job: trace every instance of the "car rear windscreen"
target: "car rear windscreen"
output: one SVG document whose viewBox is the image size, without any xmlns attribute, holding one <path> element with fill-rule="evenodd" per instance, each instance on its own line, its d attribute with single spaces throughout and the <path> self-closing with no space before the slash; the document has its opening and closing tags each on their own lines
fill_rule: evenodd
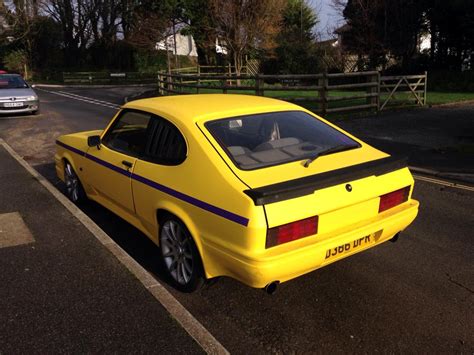
<svg viewBox="0 0 474 355">
<path fill-rule="evenodd" d="M 315 159 L 319 155 L 361 147 L 359 143 L 311 115 L 302 111 L 284 111 L 235 117 L 207 122 L 205 126 L 225 151 L 238 168 L 245 170 L 250 170 L 306 159 Z"/>
</svg>

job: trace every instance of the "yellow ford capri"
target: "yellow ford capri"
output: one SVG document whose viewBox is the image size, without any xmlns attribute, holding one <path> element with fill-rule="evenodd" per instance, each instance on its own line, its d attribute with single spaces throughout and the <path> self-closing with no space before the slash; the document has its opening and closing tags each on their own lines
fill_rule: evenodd
<svg viewBox="0 0 474 355">
<path fill-rule="evenodd" d="M 411 198 L 414 182 L 405 160 L 390 156 L 372 147 L 325 120 L 294 104 L 267 98 L 239 95 L 187 95 L 155 98 L 130 102 L 122 108 L 103 131 L 90 131 L 61 136 L 57 139 L 56 174 L 65 182 L 67 196 L 76 203 L 88 198 L 101 204 L 139 229 L 160 247 L 159 259 L 164 265 L 173 286 L 184 292 L 193 292 L 207 280 L 221 276 L 230 276 L 254 288 L 266 288 L 271 294 L 279 284 L 389 240 L 394 240 L 416 217 L 419 203 Z"/>
</svg>

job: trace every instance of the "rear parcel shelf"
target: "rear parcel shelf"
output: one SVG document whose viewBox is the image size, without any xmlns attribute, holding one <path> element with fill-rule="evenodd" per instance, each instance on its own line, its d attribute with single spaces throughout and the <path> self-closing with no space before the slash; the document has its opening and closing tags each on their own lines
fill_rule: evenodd
<svg viewBox="0 0 474 355">
<path fill-rule="evenodd" d="M 377 176 L 404 168 L 408 166 L 406 157 L 392 156 L 379 159 L 314 175 L 265 186 L 253 189 L 243 191 L 254 201 L 255 205 L 263 205 L 278 202 L 311 194 L 317 189 L 321 189 L 374 175 Z"/>
</svg>

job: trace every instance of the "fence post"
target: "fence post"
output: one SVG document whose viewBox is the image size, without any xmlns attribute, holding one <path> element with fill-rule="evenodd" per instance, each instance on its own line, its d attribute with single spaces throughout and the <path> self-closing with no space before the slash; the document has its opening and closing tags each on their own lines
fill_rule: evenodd
<svg viewBox="0 0 474 355">
<path fill-rule="evenodd" d="M 168 86 L 167 88 L 169 93 L 169 90 L 173 90 L 174 89 L 173 86 L 173 80 L 175 80 L 171 77 L 171 73 L 169 71 L 168 74 Z"/>
<path fill-rule="evenodd" d="M 258 74 L 256 74 L 255 77 L 255 94 L 258 96 L 264 96 L 264 79 Z"/>
<path fill-rule="evenodd" d="M 200 93 L 200 89 L 199 87 L 201 82 L 200 79 L 200 66 L 198 63 L 197 68 L 197 76 L 198 74 L 197 84 L 196 93 L 198 94 Z"/>
<path fill-rule="evenodd" d="M 427 75 L 427 71 L 425 71 L 424 89 L 423 106 L 426 106 L 427 98 L 427 82 L 428 80 Z"/>
<path fill-rule="evenodd" d="M 161 73 L 158 73 L 158 92 L 160 96 L 163 96 L 162 83 L 162 77 Z"/>
<path fill-rule="evenodd" d="M 325 71 L 322 73 L 323 77 L 318 79 L 318 86 L 320 86 L 319 95 L 320 101 L 321 99 L 320 106 L 322 115 L 325 115 L 328 107 L 327 102 L 327 91 L 328 83 L 327 72 Z"/>
<path fill-rule="evenodd" d="M 227 94 L 227 79 L 222 79 L 221 82 L 222 87 L 223 91 L 223 94 Z"/>
<path fill-rule="evenodd" d="M 367 104 L 376 105 L 376 110 L 378 113 L 379 109 L 380 87 L 380 74 L 378 71 L 377 74 L 370 75 L 368 78 L 368 83 L 374 83 L 378 84 L 375 86 L 371 86 L 367 88 L 367 94 L 369 95 L 378 94 L 375 96 L 367 96 L 366 101 Z"/>
<path fill-rule="evenodd" d="M 377 98 L 376 96 L 377 112 L 381 111 L 380 110 L 380 103 L 381 85 L 381 74 L 379 71 L 377 74 Z"/>
</svg>

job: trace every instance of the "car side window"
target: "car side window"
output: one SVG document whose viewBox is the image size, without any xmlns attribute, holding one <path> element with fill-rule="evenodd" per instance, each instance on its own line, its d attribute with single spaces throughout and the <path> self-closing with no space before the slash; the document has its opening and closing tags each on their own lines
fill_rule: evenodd
<svg viewBox="0 0 474 355">
<path fill-rule="evenodd" d="M 149 113 L 136 111 L 124 111 L 113 124 L 102 139 L 102 143 L 112 149 L 129 155 L 136 156 L 142 155 L 146 145 L 147 139 L 147 130 L 151 116 Z"/>
<path fill-rule="evenodd" d="M 150 122 L 149 131 L 149 138 L 145 148 L 144 158 L 149 161 L 159 164 L 166 165 L 179 165 L 186 159 L 187 153 L 187 148 L 185 139 L 177 127 L 170 122 L 160 117 L 154 116 Z"/>
</svg>

